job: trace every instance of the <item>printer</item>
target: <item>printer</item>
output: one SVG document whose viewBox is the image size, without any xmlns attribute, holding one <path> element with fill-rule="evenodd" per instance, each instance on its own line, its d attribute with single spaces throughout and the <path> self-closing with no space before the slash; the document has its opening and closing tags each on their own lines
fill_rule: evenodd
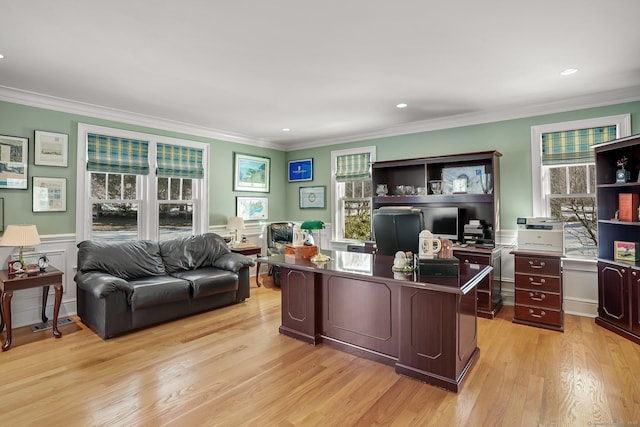
<svg viewBox="0 0 640 427">
<path fill-rule="evenodd" d="M 541 217 L 535 217 L 531 218 L 517 218 L 517 245 L 519 250 L 528 250 L 546 252 L 563 253 L 563 222 L 557 219 Z"/>
</svg>

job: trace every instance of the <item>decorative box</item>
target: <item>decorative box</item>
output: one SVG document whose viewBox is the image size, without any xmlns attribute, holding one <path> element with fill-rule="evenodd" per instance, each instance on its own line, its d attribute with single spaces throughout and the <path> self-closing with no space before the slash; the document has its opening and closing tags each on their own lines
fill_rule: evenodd
<svg viewBox="0 0 640 427">
<path fill-rule="evenodd" d="M 285 256 L 293 256 L 296 258 L 309 259 L 318 253 L 318 247 L 315 245 L 308 246 L 308 245 L 299 246 L 295 246 L 291 244 L 285 244 Z"/>
<path fill-rule="evenodd" d="M 620 261 L 635 262 L 640 260 L 640 243 L 636 242 L 614 241 L 614 256 L 615 260 Z"/>
<path fill-rule="evenodd" d="M 619 211 L 618 218 L 620 221 L 631 222 L 637 222 L 638 220 L 639 195 L 635 193 L 619 193 Z"/>
</svg>

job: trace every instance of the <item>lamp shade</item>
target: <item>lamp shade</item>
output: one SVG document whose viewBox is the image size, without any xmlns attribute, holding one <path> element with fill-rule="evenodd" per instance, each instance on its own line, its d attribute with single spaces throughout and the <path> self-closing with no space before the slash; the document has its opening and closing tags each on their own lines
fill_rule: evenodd
<svg viewBox="0 0 640 427">
<path fill-rule="evenodd" d="M 239 217 L 230 217 L 228 220 L 227 225 L 227 229 L 234 230 L 244 230 L 245 227 L 243 218 Z"/>
<path fill-rule="evenodd" d="M 40 244 L 41 242 L 36 226 L 37 225 L 8 225 L 0 242 L 0 246 L 10 246 L 21 247 Z"/>
<path fill-rule="evenodd" d="M 312 221 L 304 221 L 300 227 L 303 230 L 320 230 L 324 228 L 324 222 L 319 220 L 316 220 Z"/>
</svg>

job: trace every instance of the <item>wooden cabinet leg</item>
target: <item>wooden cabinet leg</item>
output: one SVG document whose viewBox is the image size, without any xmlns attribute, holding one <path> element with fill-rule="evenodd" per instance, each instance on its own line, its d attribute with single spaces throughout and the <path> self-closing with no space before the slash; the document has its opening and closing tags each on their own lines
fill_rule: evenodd
<svg viewBox="0 0 640 427">
<path fill-rule="evenodd" d="M 6 324 L 6 338 L 5 342 L 2 347 L 2 351 L 7 351 L 11 347 L 12 335 L 11 309 L 11 302 L 13 291 L 3 292 L 2 295 L 1 300 L 3 316 Z"/>
<path fill-rule="evenodd" d="M 52 326 L 53 334 L 55 338 L 60 338 L 62 335 L 58 328 L 58 316 L 62 298 L 62 293 L 63 289 L 62 284 L 54 284 L 55 294 L 55 298 L 53 318 L 52 322 L 53 322 Z"/>
<path fill-rule="evenodd" d="M 50 288 L 48 285 L 43 287 L 42 304 L 42 309 L 41 318 L 43 323 L 47 322 L 48 318 L 45 313 L 48 296 L 48 293 Z"/>
</svg>

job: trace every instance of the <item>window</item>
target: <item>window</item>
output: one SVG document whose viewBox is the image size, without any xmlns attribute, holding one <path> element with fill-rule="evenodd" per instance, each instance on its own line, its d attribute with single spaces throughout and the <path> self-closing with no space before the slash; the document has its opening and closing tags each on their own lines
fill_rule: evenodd
<svg viewBox="0 0 640 427">
<path fill-rule="evenodd" d="M 564 221 L 565 240 L 564 245 L 565 255 L 579 257 L 594 257 L 597 253 L 597 229 L 595 171 L 593 145 L 628 135 L 630 131 L 630 119 L 628 115 L 623 115 L 561 123 L 532 127 L 532 170 L 534 201 L 534 216 L 551 217 Z"/>
<path fill-rule="evenodd" d="M 208 157 L 208 145 L 200 143 L 89 125 L 79 124 L 78 131 L 77 237 L 82 240 L 91 239 L 101 241 L 147 239 L 159 240 L 180 236 L 206 232 L 208 228 L 207 197 L 207 185 L 205 161 Z"/>
<path fill-rule="evenodd" d="M 336 151 L 332 152 L 332 170 L 333 200 L 332 207 L 333 211 L 334 235 L 334 240 L 349 241 L 353 240 L 362 241 L 371 240 L 372 183 L 371 174 L 371 163 L 375 161 L 375 147 L 364 147 L 362 148 Z"/>
</svg>

